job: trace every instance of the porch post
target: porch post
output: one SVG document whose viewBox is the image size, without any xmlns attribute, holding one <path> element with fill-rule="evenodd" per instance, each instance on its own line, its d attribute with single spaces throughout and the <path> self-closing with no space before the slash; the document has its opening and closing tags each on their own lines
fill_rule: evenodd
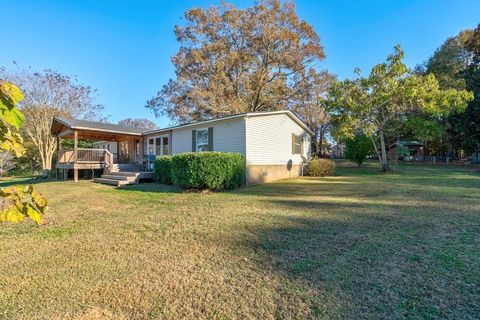
<svg viewBox="0 0 480 320">
<path fill-rule="evenodd" d="M 60 139 L 57 134 L 56 138 L 57 148 L 57 160 L 55 166 L 56 176 L 56 180 L 58 180 L 58 167 L 57 167 L 59 162 L 60 148 Z"/>
<path fill-rule="evenodd" d="M 73 154 L 74 160 L 74 182 L 78 182 L 78 131 L 74 131 L 74 150 Z"/>
</svg>

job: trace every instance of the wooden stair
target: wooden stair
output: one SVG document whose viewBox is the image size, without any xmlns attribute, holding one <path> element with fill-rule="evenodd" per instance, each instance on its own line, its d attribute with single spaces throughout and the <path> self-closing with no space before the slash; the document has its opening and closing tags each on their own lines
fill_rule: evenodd
<svg viewBox="0 0 480 320">
<path fill-rule="evenodd" d="M 138 176 L 141 174 L 137 172 L 109 172 L 111 173 L 101 175 L 101 178 L 95 178 L 93 181 L 97 183 L 108 184 L 108 185 L 119 186 L 129 185 L 138 183 Z"/>
</svg>

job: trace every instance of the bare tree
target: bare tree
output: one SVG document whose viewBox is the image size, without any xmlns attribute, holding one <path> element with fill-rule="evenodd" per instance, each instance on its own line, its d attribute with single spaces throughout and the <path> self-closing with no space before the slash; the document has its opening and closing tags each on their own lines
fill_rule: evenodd
<svg viewBox="0 0 480 320">
<path fill-rule="evenodd" d="M 147 119 L 142 118 L 138 119 L 131 118 L 127 118 L 127 119 L 120 120 L 117 125 L 122 125 L 124 126 L 140 128 L 153 129 L 157 129 L 158 127 L 155 123 Z"/>
<path fill-rule="evenodd" d="M 22 128 L 24 134 L 24 138 L 33 142 L 37 149 L 42 162 L 42 168 L 44 173 L 50 171 L 52 166 L 52 159 L 57 147 L 56 140 L 50 133 L 51 124 L 53 116 L 70 117 L 84 119 L 99 119 L 103 111 L 103 107 L 95 102 L 94 95 L 95 91 L 91 87 L 79 84 L 77 80 L 50 70 L 42 72 L 34 72 L 31 70 L 21 70 L 10 72 L 3 71 L 1 75 L 5 78 L 19 86 L 24 95 L 24 100 L 19 104 L 19 108 L 25 116 L 26 120 Z"/>
<path fill-rule="evenodd" d="M 327 101 L 328 91 L 330 86 L 335 79 L 335 76 L 325 71 L 317 72 L 311 68 L 308 73 L 298 85 L 296 89 L 295 99 L 293 101 L 291 110 L 315 133 L 312 140 L 313 153 L 320 157 L 324 150 L 324 143 L 327 132 L 331 124 L 330 117 L 328 112 Z"/>
<path fill-rule="evenodd" d="M 4 173 L 9 171 L 15 168 L 15 158 L 14 154 L 9 151 L 0 151 L 0 176 L 1 178 L 4 174 Z"/>
</svg>

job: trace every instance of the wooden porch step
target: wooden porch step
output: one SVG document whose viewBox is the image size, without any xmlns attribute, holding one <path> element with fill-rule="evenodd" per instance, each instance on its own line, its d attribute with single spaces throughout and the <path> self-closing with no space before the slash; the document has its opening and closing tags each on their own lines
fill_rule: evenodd
<svg viewBox="0 0 480 320">
<path fill-rule="evenodd" d="M 111 185 L 115 186 L 119 186 L 131 184 L 135 183 L 136 182 L 131 182 L 127 180 L 122 180 L 103 178 L 96 178 L 95 177 L 94 182 L 99 183 Z"/>
<path fill-rule="evenodd" d="M 131 181 L 131 180 L 135 181 L 136 177 L 134 176 L 117 175 L 109 174 L 105 174 L 101 176 L 101 178 L 115 180 L 127 181 Z"/>
<path fill-rule="evenodd" d="M 140 174 L 137 172 L 132 172 L 120 171 L 118 172 L 110 172 L 109 175 L 122 176 L 132 177 L 136 177 Z"/>
<path fill-rule="evenodd" d="M 112 165 L 112 171 L 121 172 L 130 172 L 141 171 L 142 167 L 141 165 L 137 164 L 120 164 L 116 163 Z"/>
<path fill-rule="evenodd" d="M 102 178 L 96 178 L 95 177 L 94 182 L 112 185 L 117 186 L 133 184 L 136 184 L 139 173 L 135 172 L 110 172 L 109 174 L 105 174 L 100 177 Z"/>
</svg>

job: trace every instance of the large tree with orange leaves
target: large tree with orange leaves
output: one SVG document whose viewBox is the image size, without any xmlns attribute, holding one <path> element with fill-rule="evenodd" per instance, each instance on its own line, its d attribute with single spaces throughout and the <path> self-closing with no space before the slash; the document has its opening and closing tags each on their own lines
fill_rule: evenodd
<svg viewBox="0 0 480 320">
<path fill-rule="evenodd" d="M 317 68 L 319 63 L 325 57 L 319 36 L 309 24 L 298 17 L 293 3 L 276 0 L 261 0 L 252 7 L 244 9 L 239 9 L 232 5 L 223 3 L 219 6 L 206 9 L 192 8 L 185 13 L 185 26 L 176 26 L 175 33 L 180 44 L 180 49 L 172 58 L 176 73 L 176 79 L 171 79 L 146 105 L 158 115 L 166 115 L 175 121 L 180 123 L 245 112 L 275 110 L 289 108 L 300 88 L 298 84 L 302 82 L 309 70 Z"/>
</svg>

